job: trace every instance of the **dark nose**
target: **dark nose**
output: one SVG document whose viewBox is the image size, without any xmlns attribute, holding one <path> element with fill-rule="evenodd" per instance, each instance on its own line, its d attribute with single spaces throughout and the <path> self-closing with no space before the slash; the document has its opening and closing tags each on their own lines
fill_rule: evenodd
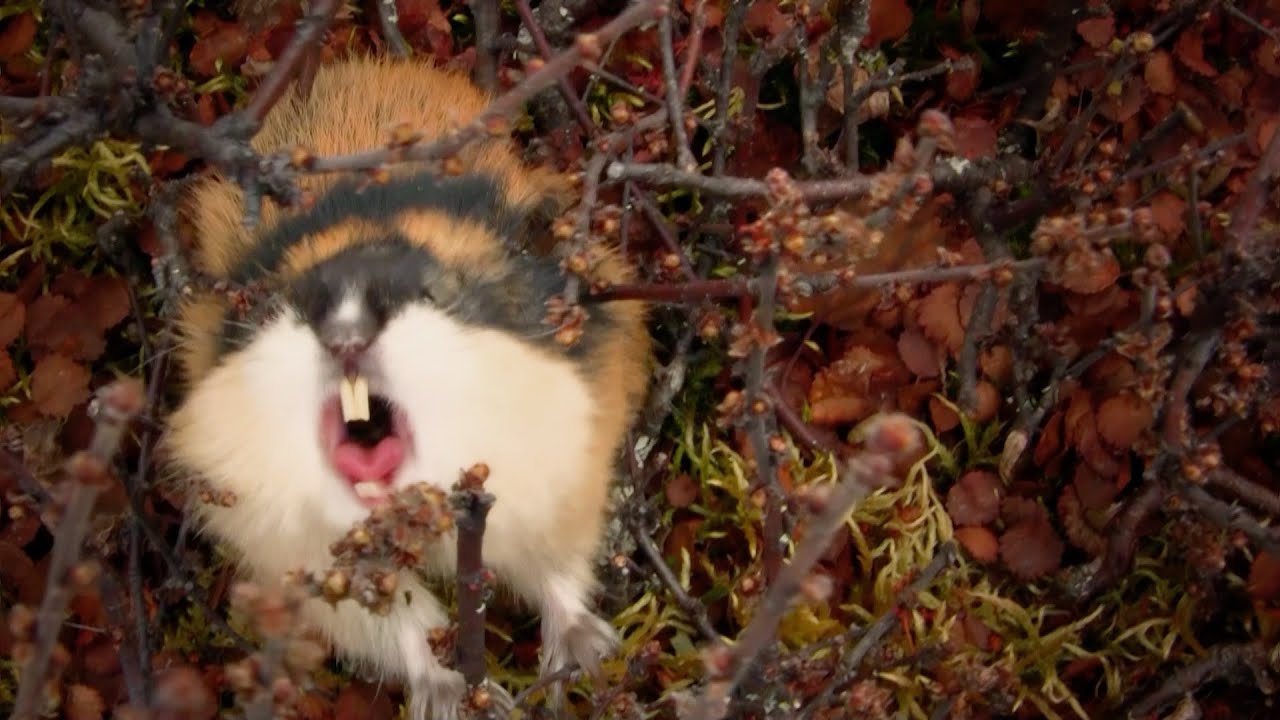
<svg viewBox="0 0 1280 720">
<path fill-rule="evenodd" d="M 374 329 L 371 323 L 366 322 L 364 318 L 344 320 L 332 319 L 326 324 L 320 336 L 321 343 L 334 359 L 343 365 L 350 365 L 358 361 L 373 343 Z"/>
</svg>

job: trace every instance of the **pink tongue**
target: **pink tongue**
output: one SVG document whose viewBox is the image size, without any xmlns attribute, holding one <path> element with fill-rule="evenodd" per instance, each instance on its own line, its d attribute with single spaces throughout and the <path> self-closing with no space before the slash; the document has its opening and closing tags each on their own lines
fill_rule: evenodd
<svg viewBox="0 0 1280 720">
<path fill-rule="evenodd" d="M 352 442 L 343 442 L 334 449 L 332 461 L 335 467 L 353 483 L 384 480 L 400 466 L 405 454 L 404 442 L 399 438 L 394 436 L 387 436 L 371 449 Z"/>
</svg>

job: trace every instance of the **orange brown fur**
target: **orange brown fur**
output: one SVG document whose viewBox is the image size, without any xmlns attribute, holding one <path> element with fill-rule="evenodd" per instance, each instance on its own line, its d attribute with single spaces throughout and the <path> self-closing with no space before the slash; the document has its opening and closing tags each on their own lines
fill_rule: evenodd
<svg viewBox="0 0 1280 720">
<path fill-rule="evenodd" d="M 392 128 L 405 122 L 429 140 L 451 132 L 478 116 L 491 100 L 462 75 L 443 72 L 419 61 L 356 58 L 322 67 L 305 99 L 293 89 L 270 111 L 252 145 L 258 152 L 269 153 L 300 146 L 316 156 L 356 153 L 387 145 Z M 193 264 L 209 277 L 224 278 L 251 249 L 256 238 L 243 227 L 243 193 L 237 185 L 215 176 L 200 183 L 187 199 L 185 211 L 199 239 Z M 639 369 L 649 354 L 650 340 L 644 326 L 645 308 L 641 302 L 613 302 L 609 311 L 616 317 L 615 337 L 598 344 L 597 373 L 591 378 L 610 417 L 625 417 L 634 411 L 647 384 L 647 370 Z M 501 260 L 500 243 L 475 222 L 430 210 L 405 212 L 383 225 L 426 247 L 442 261 L 479 278 Z M 459 155 L 463 172 L 481 171 L 495 178 L 507 203 L 530 208 L 549 201 L 558 212 L 568 206 L 571 185 L 565 176 L 522 163 L 508 141 L 490 138 L 471 143 Z M 186 382 L 194 382 L 211 371 L 216 355 L 213 345 L 226 301 L 205 295 L 188 303 L 180 319 L 186 341 L 178 352 Z M 301 271 L 349 246 L 377 236 L 378 225 L 350 219 L 298 244 L 287 256 L 288 271 Z M 605 282 L 618 283 L 631 279 L 631 270 L 615 253 L 606 252 L 593 273 Z M 264 201 L 258 233 L 266 233 L 290 213 Z M 301 188 L 317 196 L 337 180 L 330 175 L 302 175 Z M 405 162 L 392 168 L 396 175 L 412 171 L 418 165 Z M 620 433 L 614 421 L 606 435 Z"/>
<path fill-rule="evenodd" d="M 586 605 L 595 580 L 590 561 L 601 542 L 617 452 L 647 390 L 651 346 L 643 304 L 632 300 L 588 307 L 585 343 L 574 351 L 546 339 L 556 328 L 538 328 L 538 315 L 523 314 L 514 326 L 479 327 L 451 317 L 433 284 L 381 329 L 378 366 L 389 397 L 397 398 L 414 428 L 423 428 L 395 482 L 420 477 L 444 487 L 459 464 L 481 458 L 495 470 L 485 485 L 497 498 L 484 537 L 485 562 L 509 588 L 541 609 L 544 671 L 555 672 L 570 660 L 590 670 L 616 641 L 615 632 Z M 167 449 L 188 476 L 204 475 L 239 495 L 236 507 L 205 509 L 207 527 L 242 554 L 242 568 L 269 580 L 298 565 L 315 572 L 331 561 L 325 551 L 359 512 L 350 488 L 326 466 L 300 408 L 319 406 L 334 358 L 321 355 L 316 335 L 289 315 L 276 319 L 240 352 L 218 357 L 227 327 L 227 299 L 203 294 L 182 308 L 180 358 L 189 394 L 171 418 Z M 215 176 L 200 183 L 187 199 L 185 210 L 198 238 L 194 263 L 205 276 L 240 281 L 246 263 L 261 263 L 269 286 L 339 269 L 335 286 L 348 279 L 339 252 L 371 242 L 425 249 L 440 275 L 499 288 L 497 306 L 537 309 L 558 286 L 552 271 L 550 219 L 568 206 L 570 182 L 560 174 L 523 165 L 509 141 L 487 138 L 460 153 L 461 173 L 491 178 L 504 208 L 494 224 L 477 218 L 464 182 L 438 196 L 399 194 L 382 217 L 371 217 L 372 204 L 346 214 L 321 214 L 282 226 L 307 209 L 289 210 L 265 203 L 257 231 L 244 229 L 242 195 L 237 185 Z M 321 67 L 306 98 L 289 94 L 270 112 L 253 146 L 263 153 L 302 147 L 319 156 L 354 153 L 384 146 L 394 125 L 407 122 L 429 142 L 477 116 L 490 101 L 466 79 L 417 62 L 362 58 Z M 385 618 L 374 618 L 352 605 L 310 601 L 309 617 L 322 624 L 335 647 L 409 682 L 412 720 L 456 717 L 462 676 L 441 667 L 425 643 L 426 632 L 447 621 L 439 602 L 412 577 L 403 576 L 401 600 Z M 630 281 L 633 271 L 614 249 L 599 251 L 592 276 L 613 283 Z M 318 198 L 341 179 L 330 176 L 304 176 L 301 187 Z M 452 571 L 457 554 L 438 547 L 428 571 Z M 496 229 L 521 225 L 536 237 L 499 237 Z M 390 169 L 393 181 L 422 169 L 408 164 Z M 388 193 L 416 192 L 419 185 L 389 187 Z M 386 282 L 395 274 L 381 269 L 371 283 Z M 272 233 L 289 233 L 283 244 Z"/>
</svg>

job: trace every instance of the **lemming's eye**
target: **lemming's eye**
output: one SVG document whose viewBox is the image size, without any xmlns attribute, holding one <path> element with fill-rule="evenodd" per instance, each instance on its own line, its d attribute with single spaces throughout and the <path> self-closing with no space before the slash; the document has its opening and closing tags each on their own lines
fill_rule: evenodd
<svg viewBox="0 0 1280 720">
<path fill-rule="evenodd" d="M 420 299 L 435 303 L 436 299 L 430 280 L 424 280 L 420 289 Z"/>
</svg>

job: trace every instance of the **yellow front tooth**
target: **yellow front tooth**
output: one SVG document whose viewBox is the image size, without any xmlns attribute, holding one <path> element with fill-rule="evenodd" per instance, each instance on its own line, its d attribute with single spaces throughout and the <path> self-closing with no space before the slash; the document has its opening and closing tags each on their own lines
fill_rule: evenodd
<svg viewBox="0 0 1280 720">
<path fill-rule="evenodd" d="M 368 421 L 370 418 L 370 403 L 367 379 L 362 375 L 358 375 L 353 378 L 352 385 L 352 392 L 356 413 L 359 421 Z"/>
<path fill-rule="evenodd" d="M 351 422 L 356 420 L 355 416 L 357 408 L 353 383 L 349 377 L 343 377 L 340 382 L 339 392 L 342 417 L 344 422 Z"/>
</svg>

